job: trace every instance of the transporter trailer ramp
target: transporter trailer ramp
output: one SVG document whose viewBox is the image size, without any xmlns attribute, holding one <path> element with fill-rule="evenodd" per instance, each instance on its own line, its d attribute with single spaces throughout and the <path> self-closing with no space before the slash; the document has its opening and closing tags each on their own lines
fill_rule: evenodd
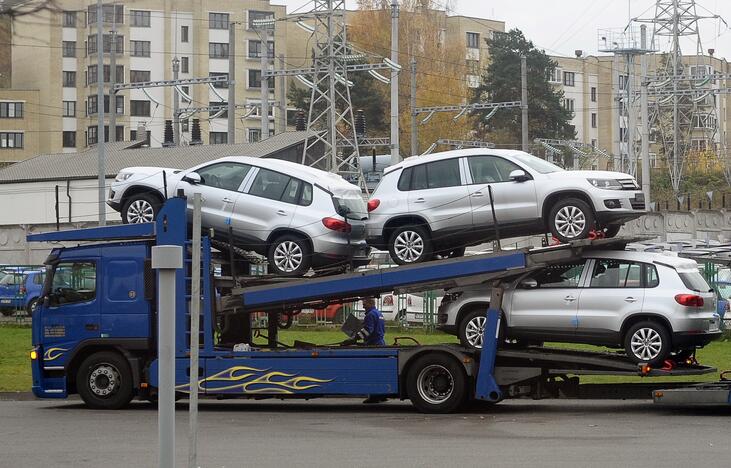
<svg viewBox="0 0 731 468">
<path fill-rule="evenodd" d="M 33 316 L 31 357 L 34 394 L 40 398 L 64 398 L 77 392 L 91 408 L 117 409 L 126 406 L 133 398 L 155 400 L 158 386 L 157 321 L 157 282 L 150 263 L 152 246 L 171 245 L 182 246 L 184 267 L 175 272 L 175 387 L 180 397 L 194 390 L 202 396 L 218 398 L 297 398 L 373 396 L 411 400 L 418 411 L 434 413 L 453 412 L 469 401 L 498 402 L 506 398 L 524 397 L 541 398 L 570 394 L 581 374 L 665 376 L 707 374 L 716 369 L 696 364 L 680 363 L 668 370 L 638 366 L 621 354 L 530 347 L 525 349 L 501 349 L 498 338 L 502 284 L 530 270 L 574 259 L 589 249 L 623 249 L 627 241 L 620 239 L 585 240 L 552 247 L 503 251 L 491 254 L 441 260 L 380 270 L 301 279 L 214 277 L 214 265 L 226 265 L 226 256 L 218 258 L 209 235 L 201 238 L 199 381 L 190 388 L 190 325 L 192 245 L 184 197 L 166 200 L 155 223 L 122 225 L 28 235 L 28 241 L 79 243 L 76 247 L 54 248 L 46 261 L 48 274 L 42 303 Z M 278 331 L 299 310 L 389 292 L 412 292 L 484 283 L 493 289 L 481 353 L 453 344 L 423 345 L 401 338 L 389 346 L 338 346 L 297 342 L 291 347 L 278 342 Z M 266 327 L 257 327 L 254 318 L 267 316 Z"/>
</svg>

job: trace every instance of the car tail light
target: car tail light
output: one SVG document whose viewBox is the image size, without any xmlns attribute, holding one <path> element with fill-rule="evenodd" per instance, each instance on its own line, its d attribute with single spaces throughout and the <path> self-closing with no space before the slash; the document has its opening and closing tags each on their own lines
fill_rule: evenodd
<svg viewBox="0 0 731 468">
<path fill-rule="evenodd" d="M 690 307 L 701 307 L 704 305 L 704 301 L 702 297 L 698 295 L 690 294 L 679 294 L 675 296 L 676 302 L 683 306 Z"/>
<path fill-rule="evenodd" d="M 23 285 L 22 285 L 19 287 L 19 291 L 20 295 L 25 295 L 27 291 L 26 287 Z"/>
<path fill-rule="evenodd" d="M 348 223 L 342 220 L 335 218 L 330 217 L 322 218 L 322 222 L 325 227 L 332 230 L 345 233 L 351 232 L 352 226 Z"/>
<path fill-rule="evenodd" d="M 367 205 L 367 209 L 369 213 L 375 210 L 380 204 L 380 200 L 378 199 L 372 199 L 368 201 Z"/>
</svg>

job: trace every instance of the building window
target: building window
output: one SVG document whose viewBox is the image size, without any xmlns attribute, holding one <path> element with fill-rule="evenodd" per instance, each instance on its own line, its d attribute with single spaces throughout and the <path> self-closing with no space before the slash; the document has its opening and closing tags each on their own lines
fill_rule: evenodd
<svg viewBox="0 0 731 468">
<path fill-rule="evenodd" d="M 151 72 L 147 70 L 130 70 L 130 82 L 135 83 L 142 82 L 146 82 L 150 81 L 151 76 Z"/>
<path fill-rule="evenodd" d="M 76 101 L 63 101 L 63 117 L 76 117 Z"/>
<path fill-rule="evenodd" d="M 116 65 L 115 83 L 124 83 L 124 65 Z M 110 65 L 104 65 L 104 82 L 109 84 L 110 80 Z"/>
<path fill-rule="evenodd" d="M 88 36 L 87 41 L 87 55 L 97 54 L 97 35 L 93 34 Z M 104 53 L 111 53 L 112 48 L 112 34 L 104 34 L 103 39 L 103 47 Z M 118 54 L 124 54 L 124 36 L 115 34 L 115 40 L 116 48 L 115 52 Z"/>
<path fill-rule="evenodd" d="M 251 143 L 259 142 L 261 139 L 261 130 L 259 129 L 249 128 L 247 134 L 248 138 L 248 142 Z"/>
<path fill-rule="evenodd" d="M 76 27 L 77 17 L 77 12 L 75 11 L 64 11 L 63 14 L 63 26 L 66 27 L 74 28 Z"/>
<path fill-rule="evenodd" d="M 63 87 L 72 87 L 72 88 L 76 87 L 76 72 L 70 71 L 63 71 Z"/>
<path fill-rule="evenodd" d="M 103 16 L 103 21 L 106 23 L 111 23 L 124 24 L 124 5 L 117 5 L 107 4 L 102 6 Z M 87 20 L 88 24 L 95 24 L 97 21 L 97 7 L 95 3 L 94 5 L 89 5 L 87 11 Z"/>
<path fill-rule="evenodd" d="M 568 86 L 571 87 L 575 86 L 575 73 L 573 72 L 563 72 L 563 82 L 564 86 Z"/>
<path fill-rule="evenodd" d="M 573 114 L 574 113 L 575 105 L 575 99 L 565 98 L 563 100 L 563 107 L 567 110 Z"/>
<path fill-rule="evenodd" d="M 98 79 L 98 70 L 97 65 L 91 65 L 87 67 L 86 81 L 87 85 L 97 83 Z"/>
<path fill-rule="evenodd" d="M 261 70 L 254 70 L 250 69 L 248 72 L 248 88 L 261 88 Z M 274 91 L 274 81 L 273 77 L 268 77 L 268 88 L 270 91 Z"/>
<path fill-rule="evenodd" d="M 597 128 L 597 113 L 591 113 L 591 127 L 593 128 Z"/>
<path fill-rule="evenodd" d="M 189 26 L 181 26 L 181 42 L 184 43 L 188 43 L 189 41 Z"/>
<path fill-rule="evenodd" d="M 150 57 L 150 41 L 141 41 L 132 40 L 130 43 L 130 55 L 136 57 Z"/>
<path fill-rule="evenodd" d="M 212 84 L 214 88 L 224 89 L 228 88 L 228 73 L 209 72 L 209 76 L 212 77 L 225 77 L 226 81 L 215 82 L 213 83 Z"/>
<path fill-rule="evenodd" d="M 137 131 L 135 130 L 130 130 L 130 140 L 132 141 L 136 141 L 137 139 Z M 151 140 L 151 131 L 147 130 L 149 131 L 144 132 L 146 133 L 145 138 L 145 143 L 149 145 L 149 144 Z"/>
<path fill-rule="evenodd" d="M 63 131 L 63 148 L 76 148 L 76 132 L 74 131 Z"/>
<path fill-rule="evenodd" d="M 189 57 L 181 57 L 181 70 L 179 70 L 183 73 L 189 73 Z"/>
<path fill-rule="evenodd" d="M 115 98 L 116 108 L 115 106 L 116 114 L 124 114 L 124 96 L 122 95 L 116 95 Z"/>
<path fill-rule="evenodd" d="M 225 13 L 217 13 L 209 12 L 209 29 L 229 29 L 229 14 Z"/>
<path fill-rule="evenodd" d="M 24 148 L 24 134 L 21 132 L 0 132 L 0 148 L 5 149 L 20 149 Z"/>
<path fill-rule="evenodd" d="M 131 10 L 130 14 L 131 22 L 131 26 L 136 27 L 150 27 L 150 11 Z"/>
<path fill-rule="evenodd" d="M 189 132 L 189 119 L 185 118 L 187 119 L 183 119 L 180 121 L 181 125 L 181 132 L 185 133 Z"/>
<path fill-rule="evenodd" d="M 229 55 L 229 43 L 209 43 L 209 58 L 216 58 L 227 59 Z"/>
<path fill-rule="evenodd" d="M 475 48 L 475 49 L 479 48 L 479 43 L 480 35 L 479 33 L 471 32 L 467 32 L 466 35 L 467 48 Z"/>
<path fill-rule="evenodd" d="M 130 100 L 130 115 L 133 116 L 150 117 L 150 101 L 144 100 Z"/>
<path fill-rule="evenodd" d="M 209 144 L 213 145 L 216 144 L 227 144 L 228 140 L 228 136 L 227 132 L 210 132 L 209 135 Z"/>
<path fill-rule="evenodd" d="M 20 102 L 0 102 L 0 118 L 23 118 L 23 113 L 24 103 Z"/>
<path fill-rule="evenodd" d="M 62 46 L 62 53 L 63 57 L 76 57 L 76 42 L 74 41 L 63 41 Z"/>
<path fill-rule="evenodd" d="M 618 77 L 618 81 L 619 89 L 621 90 L 625 90 L 627 85 L 628 79 L 627 75 L 621 75 L 621 73 Z"/>
<path fill-rule="evenodd" d="M 90 126 L 87 130 L 87 146 L 91 146 L 92 145 L 97 144 L 98 140 L 97 136 L 98 132 L 98 127 L 96 126 Z"/>
<path fill-rule="evenodd" d="M 597 146 L 597 141 L 596 139 L 592 139 L 591 142 L 591 146 L 592 148 L 596 148 Z"/>
<path fill-rule="evenodd" d="M 248 13 L 248 29 L 252 30 L 253 29 L 262 28 L 254 23 L 255 20 L 260 20 L 274 18 L 274 12 L 257 11 L 249 10 Z M 272 29 L 273 25 L 266 28 L 268 29 Z"/>
<path fill-rule="evenodd" d="M 228 114 L 227 110 L 228 104 L 227 102 L 209 102 L 209 107 L 218 109 L 214 110 L 212 109 L 209 113 L 209 118 L 212 118 L 214 116 L 217 118 L 227 118 Z M 223 110 L 220 114 L 218 113 Z"/>
<path fill-rule="evenodd" d="M 248 43 L 248 58 L 261 58 L 261 41 L 250 40 Z M 274 58 L 275 54 L 275 43 L 272 41 L 268 41 L 268 58 Z"/>
<path fill-rule="evenodd" d="M 597 102 L 597 88 L 595 87 L 591 87 L 590 92 L 591 98 L 591 102 Z"/>
<path fill-rule="evenodd" d="M 183 93 L 184 94 L 180 96 L 183 102 L 189 103 L 191 102 L 190 95 L 191 97 L 190 91 L 190 87 L 188 86 L 181 86 L 181 89 Z"/>
</svg>

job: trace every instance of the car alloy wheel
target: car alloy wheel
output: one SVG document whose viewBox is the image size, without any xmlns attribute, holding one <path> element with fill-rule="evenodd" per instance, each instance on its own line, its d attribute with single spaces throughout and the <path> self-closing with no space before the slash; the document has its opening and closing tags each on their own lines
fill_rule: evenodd
<svg viewBox="0 0 731 468">
<path fill-rule="evenodd" d="M 417 261 L 424 253 L 425 246 L 424 244 L 424 240 L 419 233 L 410 230 L 406 230 L 397 235 L 394 241 L 394 251 L 399 259 L 400 260 L 406 263 L 411 263 Z"/>
<path fill-rule="evenodd" d="M 663 346 L 662 338 L 658 332 L 651 328 L 640 328 L 635 331 L 631 337 L 630 342 L 632 352 L 635 356 L 643 361 L 651 361 L 657 358 L 661 351 Z"/>
<path fill-rule="evenodd" d="M 434 364 L 424 367 L 419 373 L 417 379 L 417 389 L 420 397 L 429 404 L 436 405 L 443 403 L 449 399 L 454 389 L 454 378 L 451 372 L 445 367 L 439 364 Z"/>
<path fill-rule="evenodd" d="M 587 221 L 586 217 L 582 210 L 575 206 L 570 205 L 561 208 L 556 214 L 554 222 L 556 230 L 565 238 L 576 238 L 585 230 Z"/>
<path fill-rule="evenodd" d="M 274 252 L 274 261 L 278 269 L 284 272 L 289 273 L 296 271 L 301 266 L 303 259 L 303 253 L 299 245 L 295 241 L 287 240 L 277 245 L 277 246 Z"/>
<path fill-rule="evenodd" d="M 89 388 L 94 395 L 101 398 L 106 398 L 115 393 L 119 389 L 120 383 L 120 373 L 112 364 L 104 363 L 96 367 L 89 375 Z"/>
<path fill-rule="evenodd" d="M 127 219 L 130 224 L 153 222 L 154 218 L 154 208 L 147 200 L 141 199 L 132 201 L 127 210 Z"/>
<path fill-rule="evenodd" d="M 465 338 L 471 346 L 478 349 L 482 349 L 484 329 L 487 321 L 486 316 L 474 316 L 465 326 Z"/>
</svg>

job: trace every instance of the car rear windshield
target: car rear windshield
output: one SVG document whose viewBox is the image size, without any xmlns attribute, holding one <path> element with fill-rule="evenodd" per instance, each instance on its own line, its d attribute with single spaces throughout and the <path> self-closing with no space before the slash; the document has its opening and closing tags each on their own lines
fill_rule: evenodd
<svg viewBox="0 0 731 468">
<path fill-rule="evenodd" d="M 549 162 L 535 156 L 526 153 L 524 154 L 517 154 L 511 155 L 520 162 L 528 166 L 532 169 L 538 172 L 543 174 L 555 172 L 564 171 L 562 168 Z"/>
<path fill-rule="evenodd" d="M 357 220 L 364 220 L 368 218 L 367 207 L 365 202 L 362 197 L 358 196 L 354 197 L 333 197 L 333 202 L 338 213 L 340 213 L 341 207 L 347 209 L 347 218 Z"/>
<path fill-rule="evenodd" d="M 702 275 L 698 272 L 679 272 L 678 274 L 686 287 L 691 290 L 699 292 L 707 292 L 712 290 Z"/>
<path fill-rule="evenodd" d="M 0 280 L 0 285 L 17 285 L 21 283 L 22 278 L 22 274 L 12 273 L 8 273 L 3 276 Z"/>
</svg>

